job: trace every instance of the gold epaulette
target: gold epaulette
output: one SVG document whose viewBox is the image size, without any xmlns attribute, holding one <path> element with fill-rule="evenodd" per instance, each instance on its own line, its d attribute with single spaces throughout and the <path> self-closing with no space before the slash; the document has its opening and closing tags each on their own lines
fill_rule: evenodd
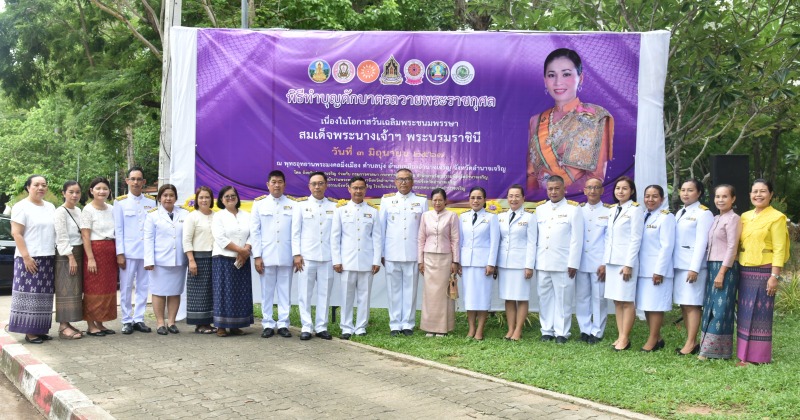
<svg viewBox="0 0 800 420">
<path fill-rule="evenodd" d="M 298 201 L 298 199 L 292 196 L 288 195 L 283 195 L 286 197 L 290 200 L 294 201 Z"/>
<path fill-rule="evenodd" d="M 609 204 L 609 208 L 615 208 L 620 205 L 617 203 L 615 203 L 610 205 Z"/>
<path fill-rule="evenodd" d="M 346 201 L 344 202 L 337 202 L 338 204 L 337 203 L 337 208 L 344 206 L 345 206 L 349 203 Z"/>
<path fill-rule="evenodd" d="M 542 200 L 534 203 L 537 207 L 545 203 L 546 201 L 547 200 Z"/>
<path fill-rule="evenodd" d="M 701 204 L 700 206 L 699 204 L 699 207 L 700 209 L 706 211 L 704 210 L 709 210 L 709 208 Z"/>
<path fill-rule="evenodd" d="M 634 201 L 631 205 L 635 207 L 639 207 L 640 205 L 639 203 Z"/>
<path fill-rule="evenodd" d="M 263 195 L 258 197 L 257 197 L 253 200 L 255 201 L 259 201 L 267 197 L 267 195 Z"/>
<path fill-rule="evenodd" d="M 119 196 L 114 200 L 119 201 L 123 200 L 127 198 L 127 194 Z"/>
<path fill-rule="evenodd" d="M 528 213 L 532 213 L 532 214 L 536 212 L 535 208 L 533 209 L 527 208 L 524 210 Z"/>
<path fill-rule="evenodd" d="M 387 193 L 382 196 L 384 197 L 391 197 L 399 193 Z"/>
<path fill-rule="evenodd" d="M 327 198 L 330 202 L 337 203 L 338 203 L 338 200 L 337 200 L 333 198 L 327 197 Z"/>
<path fill-rule="evenodd" d="M 428 197 L 424 194 L 416 193 L 414 194 L 419 197 L 427 198 Z"/>
<path fill-rule="evenodd" d="M 588 203 L 584 202 L 579 204 L 581 205 L 579 206 L 583 207 Z"/>
<path fill-rule="evenodd" d="M 612 206 L 611 204 L 603 203 L 603 206 L 606 208 L 611 208 Z"/>
<path fill-rule="evenodd" d="M 155 201 L 156 199 L 157 198 L 153 196 L 148 194 L 143 194 L 144 197 Z"/>
<path fill-rule="evenodd" d="M 567 203 L 570 205 L 574 206 L 578 206 L 578 203 L 575 201 L 571 200 L 567 200 Z"/>
<path fill-rule="evenodd" d="M 301 202 L 303 201 L 307 201 L 308 199 L 308 197 L 306 196 L 303 197 L 295 198 L 294 201 Z"/>
<path fill-rule="evenodd" d="M 664 209 L 659 212 L 662 214 L 669 215 L 670 213 L 668 209 Z"/>
<path fill-rule="evenodd" d="M 146 212 L 148 213 L 152 213 L 158 210 L 158 207 L 151 209 Z"/>
<path fill-rule="evenodd" d="M 379 207 L 371 203 L 367 202 L 366 203 L 367 205 L 377 210 L 379 210 Z"/>
</svg>

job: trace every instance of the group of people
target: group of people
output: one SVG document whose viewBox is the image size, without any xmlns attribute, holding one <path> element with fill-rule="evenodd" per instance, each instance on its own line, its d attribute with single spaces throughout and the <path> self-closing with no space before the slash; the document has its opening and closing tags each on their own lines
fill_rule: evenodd
<svg viewBox="0 0 800 420">
<path fill-rule="evenodd" d="M 120 282 L 123 334 L 152 331 L 143 321 L 147 295 L 151 292 L 158 334 L 177 334 L 176 318 L 184 286 L 187 294 L 187 322 L 202 334 L 241 335 L 253 322 L 250 259 L 260 279 L 263 314 L 261 337 L 288 336 L 292 273 L 297 273 L 302 339 L 330 339 L 328 316 L 334 272 L 341 273 L 342 312 L 341 339 L 367 334 L 372 277 L 382 268 L 386 270 L 390 336 L 413 335 L 416 322 L 417 286 L 420 274 L 424 277 L 420 328 L 430 337 L 447 335 L 455 328 L 454 280 L 462 276 L 460 289 L 469 324 L 468 337 L 482 341 L 495 281 L 506 310 L 507 340 L 520 341 L 533 286 L 540 302 L 541 341 L 568 342 L 574 311 L 582 340 L 593 345 L 603 339 L 607 318 L 606 299 L 614 300 L 618 336 L 612 345 L 616 351 L 628 350 L 637 308 L 645 313 L 650 333 L 641 350 L 648 353 L 666 347 L 660 333 L 665 312 L 680 304 L 687 333 L 686 342 L 675 350 L 678 355 L 698 354 L 699 359 L 732 357 L 734 323 L 738 325 L 737 354 L 742 363 L 770 363 L 772 310 L 780 272 L 789 255 L 786 217 L 769 205 L 773 194 L 771 183 L 756 179 L 749 195 L 754 208 L 740 218 L 733 210 L 737 191 L 730 185 L 717 185 L 713 193 L 718 216 L 699 203 L 705 187 L 692 178 L 679 187 L 683 207 L 671 215 L 661 186 L 651 185 L 643 190 L 644 206 L 634 201 L 638 192 L 632 179 L 622 176 L 613 183 L 615 204 L 602 204 L 603 182 L 590 177 L 584 184 L 585 204 L 565 200 L 565 180 L 555 174 L 546 180 L 547 199 L 532 209 L 524 208 L 525 189 L 516 183 L 507 190 L 508 210 L 497 214 L 486 210 L 486 190 L 474 186 L 469 193 L 469 210 L 457 215 L 446 208 L 447 192 L 437 187 L 428 197 L 413 192 L 413 173 L 406 168 L 396 172 L 397 191 L 383 196 L 378 207 L 366 202 L 367 182 L 357 175 L 349 181 L 350 201 L 326 198 L 327 176 L 322 171 L 309 174 L 308 197 L 294 198 L 285 195 L 286 180 L 281 170 L 268 173 L 268 194 L 255 199 L 250 213 L 240 209 L 241 201 L 234 186 L 223 187 L 216 196 L 217 213 L 213 211 L 214 193 L 207 186 L 196 189 L 193 212 L 177 205 L 177 189 L 168 183 L 160 187 L 156 199 L 141 193 L 145 182 L 142 169 L 134 166 L 126 176 L 129 192 L 108 205 L 109 181 L 98 177 L 89 184 L 89 202 L 79 210 L 80 184 L 71 180 L 63 185 L 64 204 L 57 209 L 43 199 L 48 187 L 44 176 L 32 175 L 25 184 L 28 196 L 12 208 L 12 234 L 17 244 L 9 331 L 24 333 L 29 344 L 49 340 L 53 294 L 60 337 L 67 339 L 115 334 L 102 323 L 116 318 L 116 281 Z M 70 323 L 87 320 L 85 334 Z"/>
</svg>

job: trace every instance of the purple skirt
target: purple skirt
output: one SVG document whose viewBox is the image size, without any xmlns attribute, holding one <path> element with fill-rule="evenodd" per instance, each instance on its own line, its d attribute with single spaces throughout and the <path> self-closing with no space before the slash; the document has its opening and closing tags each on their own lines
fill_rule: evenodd
<svg viewBox="0 0 800 420">
<path fill-rule="evenodd" d="M 738 302 L 737 323 L 737 356 L 741 361 L 756 363 L 770 363 L 772 358 L 772 329 L 774 309 L 774 296 L 768 296 L 766 292 L 766 285 L 771 273 L 771 264 L 755 267 L 741 267 Z"/>
<path fill-rule="evenodd" d="M 22 257 L 15 257 L 12 296 L 8 330 L 12 332 L 36 335 L 47 334 L 51 327 L 53 315 L 53 307 L 55 287 L 54 282 L 55 277 L 54 270 L 55 256 L 32 257 L 38 267 L 37 274 L 31 274 L 26 270 Z"/>
</svg>

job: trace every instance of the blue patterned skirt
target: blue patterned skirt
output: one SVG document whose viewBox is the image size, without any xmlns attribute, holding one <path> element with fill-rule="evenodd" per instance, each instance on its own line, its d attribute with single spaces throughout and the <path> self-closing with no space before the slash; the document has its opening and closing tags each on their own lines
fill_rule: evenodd
<svg viewBox="0 0 800 420">
<path fill-rule="evenodd" d="M 722 261 L 708 261 L 708 278 L 706 282 L 706 292 L 701 323 L 701 330 L 700 355 L 709 358 L 716 358 L 729 359 L 732 355 L 734 327 L 734 317 L 736 306 L 736 299 L 740 275 L 738 262 L 734 262 L 733 266 L 726 273 L 723 280 L 722 289 L 714 288 L 714 281 L 722 265 Z"/>
<path fill-rule="evenodd" d="M 241 328 L 250 326 L 254 323 L 253 308 L 252 283 L 250 264 L 250 259 L 247 260 L 242 268 L 238 269 L 234 266 L 235 258 L 222 256 L 213 256 L 212 261 L 213 313 L 213 320 L 216 327 L 221 328 Z"/>
<path fill-rule="evenodd" d="M 15 257 L 12 296 L 8 331 L 34 335 L 47 334 L 51 327 L 53 315 L 53 307 L 55 287 L 54 256 L 44 256 L 32 258 L 38 265 L 38 270 L 36 274 L 29 273 L 26 269 L 22 257 Z"/>
<path fill-rule="evenodd" d="M 214 313 L 212 281 L 212 261 L 211 252 L 194 252 L 195 261 L 197 266 L 197 276 L 189 274 L 187 278 L 187 324 L 194 325 L 209 325 L 213 323 Z"/>
</svg>

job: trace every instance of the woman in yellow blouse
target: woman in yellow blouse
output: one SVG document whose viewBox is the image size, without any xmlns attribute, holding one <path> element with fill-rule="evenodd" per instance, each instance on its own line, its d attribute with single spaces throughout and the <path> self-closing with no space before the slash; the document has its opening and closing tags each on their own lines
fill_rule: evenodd
<svg viewBox="0 0 800 420">
<path fill-rule="evenodd" d="M 789 257 L 789 238 L 785 215 L 773 208 L 770 204 L 773 194 L 772 183 L 763 179 L 756 179 L 751 187 L 750 200 L 755 208 L 741 215 L 742 230 L 738 260 L 741 266 L 737 318 L 737 355 L 740 360 L 739 365 L 743 366 L 749 363 L 770 363 L 772 358 L 772 328 L 775 296 L 782 267 Z"/>
</svg>

